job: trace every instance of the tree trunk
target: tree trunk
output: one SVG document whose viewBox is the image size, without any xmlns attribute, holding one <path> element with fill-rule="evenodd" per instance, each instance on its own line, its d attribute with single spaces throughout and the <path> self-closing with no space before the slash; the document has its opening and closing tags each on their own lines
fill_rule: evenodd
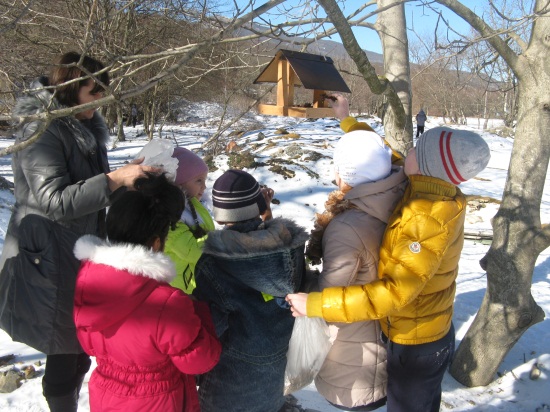
<svg viewBox="0 0 550 412">
<path fill-rule="evenodd" d="M 145 104 L 143 109 L 144 119 L 143 121 L 144 131 L 148 137 L 148 140 L 151 140 L 153 136 L 154 125 L 153 121 L 151 103 L 146 103 L 148 104 Z"/>
<path fill-rule="evenodd" d="M 483 130 L 487 130 L 488 126 L 489 111 L 488 110 L 487 103 L 488 97 L 488 93 L 486 90 L 484 98 L 484 121 Z"/>
<path fill-rule="evenodd" d="M 126 141 L 125 136 L 124 130 L 123 128 L 124 124 L 123 117 L 123 109 L 121 104 L 117 104 L 116 106 L 117 124 L 117 140 L 120 142 Z"/>
<path fill-rule="evenodd" d="M 385 75 L 392 85 L 401 103 L 401 108 L 398 112 L 394 109 L 395 105 L 388 104 L 383 121 L 385 129 L 386 139 L 394 149 L 405 155 L 413 144 L 413 127 L 411 109 L 412 94 L 408 44 L 406 28 L 405 7 L 403 3 L 389 8 L 396 0 L 377 0 L 379 8 L 389 7 L 379 14 L 375 25 L 382 44 Z"/>
<path fill-rule="evenodd" d="M 550 88 L 550 40 L 546 34 L 550 29 L 548 18 L 536 20 L 528 49 L 518 57 L 516 72 L 518 76 L 518 122 L 511 160 L 501 206 L 493 221 L 494 238 L 490 249 L 482 261 L 482 266 L 487 272 L 487 290 L 480 309 L 475 319 L 458 348 L 451 369 L 452 376 L 466 386 L 488 385 L 494 378 L 496 371 L 508 352 L 529 327 L 543 320 L 545 315 L 531 295 L 532 276 L 538 254 L 550 245 L 550 225 L 541 225 L 540 207 L 550 156 L 550 140 L 546 137 L 550 126 L 550 96 L 547 92 Z"/>
<path fill-rule="evenodd" d="M 395 55 L 400 59 L 393 68 L 394 72 L 389 75 L 397 80 L 395 85 L 385 76 L 379 76 L 376 72 L 365 53 L 360 47 L 347 21 L 335 0 L 316 0 L 324 9 L 341 38 L 344 46 L 373 93 L 379 95 L 383 95 L 388 106 L 392 107 L 392 115 L 383 119 L 386 136 L 393 148 L 403 153 L 402 148 L 410 147 L 412 140 L 412 122 L 410 114 L 410 97 L 405 97 L 402 93 L 406 90 L 410 91 L 410 80 L 409 69 L 403 69 L 403 64 L 408 64 L 408 42 L 405 29 L 406 25 L 403 4 L 398 4 L 385 10 L 381 14 L 389 12 L 390 16 L 384 21 L 390 31 L 400 37 L 391 42 L 392 47 L 396 47 Z M 393 1 L 381 0 L 377 3 L 384 3 L 393 4 Z M 404 101 L 408 106 L 408 111 L 403 107 Z M 391 21 L 391 18 L 402 18 L 397 21 Z M 403 26 L 402 30 L 395 26 Z M 400 93 L 394 88 L 398 86 Z M 384 54 L 389 51 L 384 50 Z"/>
</svg>

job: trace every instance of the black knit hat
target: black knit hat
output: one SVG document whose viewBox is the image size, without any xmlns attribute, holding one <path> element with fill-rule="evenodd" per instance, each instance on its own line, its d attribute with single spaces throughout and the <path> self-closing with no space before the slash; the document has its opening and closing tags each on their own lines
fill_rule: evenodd
<svg viewBox="0 0 550 412">
<path fill-rule="evenodd" d="M 214 218 L 217 222 L 230 223 L 245 221 L 259 216 L 265 212 L 267 208 L 266 202 L 259 185 L 255 178 L 248 173 L 241 170 L 231 169 L 222 174 L 215 182 L 212 190 L 213 210 Z"/>
</svg>

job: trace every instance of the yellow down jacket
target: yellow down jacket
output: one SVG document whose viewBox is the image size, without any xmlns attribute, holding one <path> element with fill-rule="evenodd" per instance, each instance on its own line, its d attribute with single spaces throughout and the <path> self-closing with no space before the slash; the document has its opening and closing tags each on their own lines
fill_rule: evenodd
<svg viewBox="0 0 550 412">
<path fill-rule="evenodd" d="M 463 237 L 466 201 L 464 196 L 456 186 L 433 177 L 414 175 L 409 177 L 410 182 L 403 198 L 390 218 L 381 246 L 377 280 L 369 284 L 345 287 L 333 287 L 308 295 L 307 316 L 321 316 L 331 322 L 353 322 L 379 318 L 383 332 L 394 342 L 405 345 L 412 345 L 433 342 L 445 336 L 451 325 L 458 265 L 463 244 Z"/>
</svg>

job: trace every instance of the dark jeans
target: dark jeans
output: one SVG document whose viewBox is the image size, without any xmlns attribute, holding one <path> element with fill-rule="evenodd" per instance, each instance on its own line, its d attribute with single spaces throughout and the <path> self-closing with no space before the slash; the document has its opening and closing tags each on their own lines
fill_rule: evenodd
<svg viewBox="0 0 550 412">
<path fill-rule="evenodd" d="M 388 374 L 387 407 L 388 412 L 436 412 L 440 411 L 441 393 L 441 384 L 445 371 L 451 362 L 454 351 L 455 334 L 453 325 L 446 336 L 437 341 L 425 344 L 415 345 L 402 345 L 389 341 L 387 346 L 388 350 L 387 370 Z M 383 339 L 386 343 L 387 338 L 383 335 Z"/>
<path fill-rule="evenodd" d="M 73 392 L 78 386 L 82 384 L 82 379 L 90 368 L 91 364 L 90 357 L 85 353 L 79 354 L 69 354 L 47 355 L 44 377 L 42 382 L 43 388 L 43 393 L 45 397 L 57 397 L 66 395 Z"/>
<path fill-rule="evenodd" d="M 425 126 L 418 126 L 417 124 L 417 129 L 416 138 L 420 137 L 418 136 L 420 135 L 424 132 Z"/>
</svg>

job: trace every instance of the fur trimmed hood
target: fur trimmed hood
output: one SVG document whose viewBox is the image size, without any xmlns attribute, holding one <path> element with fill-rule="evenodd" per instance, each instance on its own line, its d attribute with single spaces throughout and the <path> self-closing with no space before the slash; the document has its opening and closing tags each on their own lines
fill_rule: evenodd
<svg viewBox="0 0 550 412">
<path fill-rule="evenodd" d="M 103 118 L 97 110 L 91 120 L 81 121 L 72 116 L 66 116 L 53 120 L 47 129 L 54 128 L 63 127 L 71 131 L 71 134 L 75 140 L 81 152 L 86 155 L 91 151 L 96 149 L 97 144 L 106 145 L 110 139 L 110 134 L 107 126 Z M 19 98 L 13 111 L 14 116 L 28 116 L 54 110 L 61 109 L 65 107 L 58 102 L 50 91 L 43 88 L 48 85 L 47 77 L 42 77 L 32 82 L 30 87 L 34 92 Z M 18 128 L 17 137 L 18 141 L 25 141 L 33 135 L 44 121 L 33 121 L 25 124 L 20 124 Z"/>
<path fill-rule="evenodd" d="M 241 258 L 252 257 L 268 253 L 274 253 L 285 250 L 292 249 L 304 244 L 308 239 L 308 235 L 304 228 L 298 225 L 293 220 L 282 218 L 277 218 L 266 221 L 262 224 L 259 229 L 250 232 L 244 233 L 232 230 L 218 230 L 210 232 L 204 246 L 203 253 L 224 257 Z"/>
<path fill-rule="evenodd" d="M 218 286 L 211 286 L 232 290 L 237 286 L 232 282 L 247 286 L 257 291 L 277 297 L 283 297 L 298 290 L 304 275 L 304 259 L 303 252 L 308 235 L 304 228 L 297 225 L 294 221 L 281 218 L 276 218 L 263 223 L 254 230 L 246 232 L 240 232 L 236 230 L 216 230 L 209 233 L 204 245 L 202 257 L 197 264 L 196 270 L 197 288 L 199 288 L 199 278 L 208 279 Z M 211 287 L 202 285 L 205 289 Z"/>
<path fill-rule="evenodd" d="M 168 283 L 176 276 L 174 266 L 169 258 L 161 252 L 155 252 L 141 245 L 125 244 L 113 244 L 91 235 L 86 235 L 78 239 L 74 248 L 75 257 L 83 261 L 77 277 L 75 292 L 75 302 L 86 302 L 85 306 L 81 304 L 75 312 L 81 326 L 93 331 L 103 330 L 124 320 L 159 288 L 171 288 Z"/>
<path fill-rule="evenodd" d="M 125 271 L 132 275 L 145 277 L 161 282 L 169 283 L 175 278 L 176 274 L 174 265 L 170 258 L 161 252 L 155 252 L 141 245 L 129 244 L 112 244 L 93 235 L 87 235 L 78 239 L 74 248 L 74 253 L 78 260 L 86 260 L 98 264 L 110 266 L 118 270 Z"/>
</svg>

